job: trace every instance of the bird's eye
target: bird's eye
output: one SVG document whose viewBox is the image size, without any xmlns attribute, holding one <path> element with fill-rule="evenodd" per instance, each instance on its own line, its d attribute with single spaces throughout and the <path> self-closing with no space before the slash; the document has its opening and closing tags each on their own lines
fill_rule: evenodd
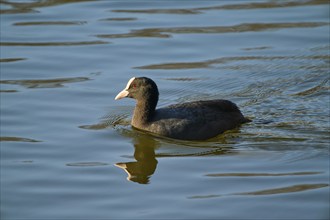
<svg viewBox="0 0 330 220">
<path fill-rule="evenodd" d="M 134 88 L 136 88 L 136 84 L 134 84 L 136 83 L 132 84 L 132 88 L 136 89 Z"/>
</svg>

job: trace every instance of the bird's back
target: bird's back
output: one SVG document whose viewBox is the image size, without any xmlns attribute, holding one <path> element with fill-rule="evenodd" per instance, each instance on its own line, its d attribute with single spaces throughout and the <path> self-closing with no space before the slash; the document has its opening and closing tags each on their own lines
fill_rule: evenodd
<svg viewBox="0 0 330 220">
<path fill-rule="evenodd" d="M 204 101 L 198 101 L 172 105 L 164 108 L 157 109 L 152 119 L 143 129 L 166 137 L 190 140 L 197 140 L 208 139 L 222 133 L 227 130 L 237 127 L 238 125 L 247 121 L 241 113 L 237 106 L 233 103 L 227 100 L 208 100 Z"/>
</svg>

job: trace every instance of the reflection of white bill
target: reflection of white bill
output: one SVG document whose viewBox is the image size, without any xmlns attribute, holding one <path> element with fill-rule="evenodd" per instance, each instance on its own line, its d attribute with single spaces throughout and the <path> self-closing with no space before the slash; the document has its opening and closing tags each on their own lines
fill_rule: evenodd
<svg viewBox="0 0 330 220">
<path fill-rule="evenodd" d="M 135 162 L 118 163 L 114 164 L 115 166 L 120 168 L 124 170 L 127 174 L 127 180 L 140 183 L 145 184 L 149 183 L 149 179 L 151 175 L 155 172 L 157 164 L 158 163 L 156 159 L 152 158 L 150 160 L 150 158 L 146 160 L 134 161 Z"/>
<path fill-rule="evenodd" d="M 131 174 L 130 173 L 127 169 L 127 165 L 124 163 L 117 163 L 113 165 L 115 165 L 115 166 L 120 168 L 124 170 L 127 174 L 128 176 L 127 175 L 127 180 L 129 180 L 129 182 L 132 178 Z"/>
</svg>

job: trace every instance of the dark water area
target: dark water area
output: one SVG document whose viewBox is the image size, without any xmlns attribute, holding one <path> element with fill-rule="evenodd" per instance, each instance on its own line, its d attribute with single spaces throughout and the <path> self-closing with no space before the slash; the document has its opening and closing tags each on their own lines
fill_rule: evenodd
<svg viewBox="0 0 330 220">
<path fill-rule="evenodd" d="M 330 108 L 329 85 L 330 53 L 329 2 L 325 0 L 281 1 L 274 0 L 216 1 L 158 1 L 26 0 L 1 0 L 0 79 L 1 113 L 0 141 L 1 147 L 1 219 L 258 219 L 329 219 L 329 182 Z M 114 100 L 115 95 L 124 88 L 128 80 L 135 76 L 148 76 L 156 82 L 160 91 L 159 107 L 193 100 L 227 99 L 236 103 L 251 122 L 206 141 L 181 141 L 154 136 L 131 128 L 130 121 L 135 104 L 132 99 Z"/>
</svg>

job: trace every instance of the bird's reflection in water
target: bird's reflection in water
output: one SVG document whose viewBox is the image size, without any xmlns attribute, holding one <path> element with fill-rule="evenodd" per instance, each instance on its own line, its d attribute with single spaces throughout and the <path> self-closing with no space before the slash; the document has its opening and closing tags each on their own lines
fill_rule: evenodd
<svg viewBox="0 0 330 220">
<path fill-rule="evenodd" d="M 123 169 L 128 175 L 127 180 L 139 183 L 140 184 L 148 184 L 157 167 L 158 162 L 156 158 L 171 157 L 198 157 L 234 154 L 239 153 L 227 144 L 226 138 L 222 137 L 208 142 L 191 142 L 172 140 L 157 137 L 140 131 L 135 129 L 129 130 L 123 129 L 125 130 L 121 130 L 122 135 L 132 138 L 134 147 L 134 157 L 136 161 L 124 162 L 115 163 L 115 166 Z M 160 151 L 155 154 L 155 150 Z"/>
<path fill-rule="evenodd" d="M 155 172 L 157 165 L 158 161 L 156 160 L 155 151 L 157 144 L 156 140 L 152 138 L 142 135 L 143 136 L 137 135 L 134 139 L 134 157 L 136 161 L 132 162 L 126 162 L 116 163 L 115 165 L 120 168 L 124 169 L 128 175 L 127 179 L 141 184 L 145 184 L 149 183 L 149 179 L 151 175 Z"/>
</svg>

